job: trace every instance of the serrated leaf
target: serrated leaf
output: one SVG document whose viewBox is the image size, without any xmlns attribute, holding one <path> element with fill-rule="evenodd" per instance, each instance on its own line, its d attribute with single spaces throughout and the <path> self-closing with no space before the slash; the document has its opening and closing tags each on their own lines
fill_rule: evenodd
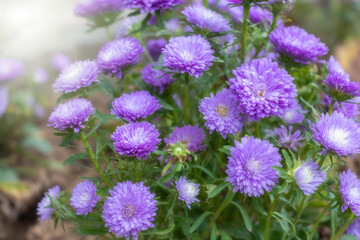
<svg viewBox="0 0 360 240">
<path fill-rule="evenodd" d="M 198 217 L 194 223 L 191 227 L 190 229 L 190 233 L 192 233 L 197 230 L 202 223 L 206 218 L 207 217 L 211 215 L 212 214 L 214 213 L 211 212 L 206 212 L 204 213 Z"/>
<path fill-rule="evenodd" d="M 246 229 L 250 232 L 252 231 L 252 222 L 250 218 L 245 209 L 238 204 L 232 201 L 231 202 L 232 204 L 238 208 L 242 216 Z"/>
</svg>

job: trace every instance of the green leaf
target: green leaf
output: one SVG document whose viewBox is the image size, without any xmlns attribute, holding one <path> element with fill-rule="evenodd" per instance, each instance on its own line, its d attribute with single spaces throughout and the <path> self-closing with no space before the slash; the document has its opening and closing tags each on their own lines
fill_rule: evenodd
<svg viewBox="0 0 360 240">
<path fill-rule="evenodd" d="M 78 153 L 71 156 L 66 160 L 65 159 L 64 165 L 76 165 L 76 161 L 80 160 L 85 159 L 88 157 L 87 153 L 83 153 L 85 152 L 81 153 Z"/>
<path fill-rule="evenodd" d="M 175 111 L 175 108 L 165 101 L 161 99 L 159 101 L 163 108 L 170 111 Z"/>
<path fill-rule="evenodd" d="M 282 155 L 284 156 L 286 162 L 287 168 L 291 168 L 292 166 L 292 161 L 290 157 L 286 151 L 286 150 L 283 149 L 282 151 Z"/>
<path fill-rule="evenodd" d="M 215 179 L 214 175 L 207 169 L 205 167 L 198 165 L 194 165 L 191 167 L 196 168 L 197 168 L 201 170 L 211 177 L 211 178 Z"/>
<path fill-rule="evenodd" d="M 90 136 L 103 124 L 100 122 L 86 135 L 86 138 L 92 137 Z"/>
<path fill-rule="evenodd" d="M 280 167 L 276 166 L 274 166 L 270 167 L 277 171 L 284 173 L 286 173 L 286 170 Z"/>
<path fill-rule="evenodd" d="M 95 114 L 96 118 L 102 123 L 106 125 L 108 124 L 108 122 L 106 118 L 102 113 L 97 110 L 96 109 Z"/>
<path fill-rule="evenodd" d="M 228 155 L 230 155 L 231 154 L 229 148 L 232 146 L 228 145 L 227 145 L 223 146 L 223 147 L 218 149 L 219 151 L 224 153 Z"/>
<path fill-rule="evenodd" d="M 252 202 L 251 200 L 252 205 L 255 209 L 256 211 L 265 216 L 267 216 L 267 214 L 265 210 L 264 209 L 263 204 L 260 198 L 252 198 Z"/>
<path fill-rule="evenodd" d="M 341 240 L 357 240 L 357 239 L 354 235 L 346 234 L 342 236 Z"/>
<path fill-rule="evenodd" d="M 232 240 L 231 236 L 227 233 L 224 231 L 220 231 L 221 240 Z"/>
<path fill-rule="evenodd" d="M 330 220 L 331 226 L 331 234 L 332 232 L 331 236 L 334 236 L 337 228 L 337 219 L 338 213 L 338 209 L 337 207 L 332 209 L 331 210 L 331 216 Z"/>
<path fill-rule="evenodd" d="M 75 232 L 78 234 L 85 235 L 104 235 L 108 233 L 108 231 L 105 227 L 101 226 L 78 226 L 75 228 Z"/>
<path fill-rule="evenodd" d="M 175 226 L 174 222 L 170 227 L 166 229 L 156 230 L 151 231 L 143 233 L 145 235 L 149 234 L 154 235 L 167 235 L 173 231 L 175 227 Z"/>
<path fill-rule="evenodd" d="M 70 133 L 72 134 L 67 135 L 62 138 L 62 143 L 58 146 L 63 147 L 65 147 L 69 145 L 72 141 L 76 139 L 79 135 L 78 133 L 76 134 Z"/>
<path fill-rule="evenodd" d="M 194 223 L 191 227 L 190 229 L 190 233 L 192 233 L 197 230 L 202 223 L 206 218 L 212 214 L 214 213 L 211 212 L 206 212 L 204 213 L 198 217 Z"/>
<path fill-rule="evenodd" d="M 242 207 L 238 204 L 232 201 L 230 202 L 239 209 L 243 219 L 246 229 L 250 232 L 252 231 L 252 222 L 249 216 L 243 207 Z"/>
<path fill-rule="evenodd" d="M 294 225 L 290 219 L 288 217 L 281 213 L 277 212 L 273 212 L 274 215 L 279 217 L 281 218 L 290 224 L 291 228 L 292 227 L 295 233 L 295 229 L 296 229 Z"/>
<path fill-rule="evenodd" d="M 209 191 L 208 198 L 212 198 L 218 195 L 222 190 L 228 186 L 229 186 L 230 183 L 226 181 L 226 182 L 223 183 L 219 185 L 210 192 Z"/>
<path fill-rule="evenodd" d="M 212 224 L 212 229 L 210 235 L 210 240 L 216 240 L 217 238 L 217 228 L 215 223 Z"/>
<path fill-rule="evenodd" d="M 173 178 L 176 173 L 180 171 L 181 171 L 182 167 L 182 164 L 178 162 L 177 162 L 170 172 L 170 173 L 166 175 L 162 178 L 161 178 L 160 182 L 163 183 L 168 181 Z"/>
</svg>

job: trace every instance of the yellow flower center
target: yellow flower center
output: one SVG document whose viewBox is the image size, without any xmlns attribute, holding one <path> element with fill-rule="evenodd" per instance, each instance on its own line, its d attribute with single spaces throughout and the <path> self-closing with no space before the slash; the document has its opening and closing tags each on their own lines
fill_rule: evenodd
<svg viewBox="0 0 360 240">
<path fill-rule="evenodd" d="M 218 113 L 220 117 L 224 117 L 228 116 L 228 108 L 221 104 L 219 105 L 218 105 L 216 110 Z"/>
</svg>

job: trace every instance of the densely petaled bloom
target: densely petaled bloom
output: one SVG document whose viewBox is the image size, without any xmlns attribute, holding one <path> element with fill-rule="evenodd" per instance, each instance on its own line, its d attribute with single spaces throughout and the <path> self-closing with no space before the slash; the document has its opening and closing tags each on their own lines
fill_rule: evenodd
<svg viewBox="0 0 360 240">
<path fill-rule="evenodd" d="M 55 69 L 59 72 L 61 72 L 65 67 L 69 66 L 72 62 L 68 56 L 62 53 L 55 53 L 52 57 L 52 64 Z"/>
<path fill-rule="evenodd" d="M 112 73 L 120 79 L 121 75 L 122 69 L 134 64 L 136 64 L 139 60 L 140 55 L 143 53 L 143 48 L 138 40 L 134 37 L 129 37 L 125 38 L 119 38 L 110 42 L 106 43 L 101 49 L 98 55 L 97 60 L 98 66 L 104 71 L 108 73 Z"/>
<path fill-rule="evenodd" d="M 304 114 L 308 111 L 304 111 L 300 104 L 299 105 L 298 101 L 295 101 L 294 105 L 290 108 L 285 111 L 285 113 L 280 117 L 286 122 L 284 123 L 291 124 L 302 123 L 302 122 L 304 118 Z"/>
<path fill-rule="evenodd" d="M 355 219 L 351 225 L 347 228 L 346 233 L 354 236 L 358 238 L 356 239 L 360 239 L 360 219 L 359 217 Z"/>
<path fill-rule="evenodd" d="M 257 197 L 263 195 L 265 190 L 266 191 L 270 192 L 278 181 L 279 172 L 271 168 L 274 166 L 281 167 L 280 161 L 282 159 L 276 148 L 266 140 L 257 139 L 252 136 L 250 137 L 242 137 L 241 142 L 235 141 L 235 147 L 230 147 L 231 156 L 228 157 L 229 161 L 226 172 L 228 176 L 227 181 L 229 181 L 234 187 L 233 191 L 235 192 L 239 190 L 241 193 Z"/>
<path fill-rule="evenodd" d="M 11 81 L 19 77 L 24 74 L 25 70 L 23 63 L 17 60 L 13 59 L 0 57 L 0 82 L 5 81 Z"/>
<path fill-rule="evenodd" d="M 292 132 L 293 129 L 292 126 L 289 126 L 289 130 L 283 125 L 281 125 L 280 128 L 275 128 L 274 131 L 276 133 L 279 143 L 279 144 L 281 147 L 290 149 L 294 151 L 296 151 L 298 146 L 301 146 L 301 141 L 305 138 L 301 136 L 301 134 L 300 130 L 298 130 L 293 133 Z"/>
<path fill-rule="evenodd" d="M 111 138 L 114 143 L 114 147 L 116 152 L 121 155 L 135 156 L 139 159 L 143 158 L 146 159 L 148 155 L 149 155 L 157 149 L 157 146 L 160 142 L 159 133 L 155 126 L 150 124 L 149 122 L 144 121 L 140 122 L 131 123 L 120 126 L 117 127 L 115 131 L 111 136 Z"/>
<path fill-rule="evenodd" d="M 61 104 L 53 110 L 49 118 L 49 123 L 47 126 L 55 128 L 59 130 L 64 130 L 69 128 L 73 129 L 76 134 L 80 129 L 86 127 L 82 124 L 87 121 L 90 116 L 94 111 L 94 109 L 90 101 L 82 98 L 77 98 Z"/>
<path fill-rule="evenodd" d="M 339 62 L 332 56 L 330 56 L 329 60 L 327 62 L 328 71 L 331 72 L 335 71 L 336 72 L 342 73 L 346 73 L 345 71 Z"/>
<path fill-rule="evenodd" d="M 142 182 L 138 183 L 133 183 L 129 181 L 120 182 L 111 190 L 109 192 L 111 196 L 107 198 L 104 204 L 102 217 L 105 222 L 105 227 L 109 228 L 110 232 L 114 233 L 118 237 L 124 237 L 128 240 L 131 236 L 136 240 L 138 239 L 138 232 L 148 230 L 146 229 L 154 227 L 153 221 L 156 214 L 157 207 L 156 206 L 155 194 L 150 192 L 150 188 L 144 185 Z"/>
<path fill-rule="evenodd" d="M 148 63 L 141 71 L 141 75 L 145 82 L 150 85 L 157 89 L 162 93 L 175 79 L 174 78 L 173 79 L 171 74 L 167 74 L 164 72 L 160 70 L 154 69 L 153 66 L 157 66 L 157 63 Z"/>
<path fill-rule="evenodd" d="M 136 91 L 138 92 L 133 92 L 126 94 L 124 94 L 118 98 L 116 98 L 112 103 L 112 108 L 110 113 L 117 116 L 117 118 L 124 119 L 130 122 L 133 122 L 139 119 L 145 118 L 161 108 L 158 100 L 147 91 Z"/>
<path fill-rule="evenodd" d="M 271 22 L 273 19 L 272 13 L 265 9 L 259 6 L 253 6 L 250 8 L 249 15 L 249 20 L 254 23 L 258 23 L 266 21 L 267 22 Z"/>
<path fill-rule="evenodd" d="M 354 97 L 354 98 L 347 101 L 341 103 L 341 108 L 338 103 L 339 102 L 335 102 L 332 110 L 343 113 L 345 117 L 350 118 L 356 120 L 360 115 L 360 97 Z M 327 95 L 325 95 L 323 99 L 321 101 L 322 104 L 329 108 L 331 104 L 332 98 Z"/>
<path fill-rule="evenodd" d="M 183 176 L 181 176 L 178 181 L 175 181 L 176 187 L 179 193 L 179 199 L 185 202 L 188 208 L 191 209 L 191 204 L 195 202 L 199 202 L 199 199 L 195 198 L 198 196 L 199 192 L 199 188 L 200 184 L 197 184 L 189 181 Z"/>
<path fill-rule="evenodd" d="M 127 8 L 139 8 L 141 12 L 149 12 L 153 13 L 157 10 L 162 10 L 169 9 L 173 7 L 183 3 L 185 1 L 183 0 L 124 0 L 122 1 L 126 4 Z"/>
<path fill-rule="evenodd" d="M 326 173 L 323 171 L 319 171 L 318 168 L 319 168 L 318 164 L 314 162 L 311 158 L 309 161 L 307 161 L 295 169 L 294 173 L 294 177 L 299 188 L 303 191 L 304 195 L 309 195 L 313 193 L 314 193 L 318 186 L 322 184 L 326 179 Z"/>
<path fill-rule="evenodd" d="M 159 58 L 162 52 L 162 49 L 166 46 L 167 42 L 165 38 L 161 38 L 157 39 L 150 39 L 147 44 L 147 48 L 149 53 L 150 54 L 154 61 L 158 61 Z"/>
<path fill-rule="evenodd" d="M 356 216 L 360 216 L 360 181 L 354 173 L 349 169 L 347 169 L 349 170 L 340 174 L 340 181 L 339 192 L 343 200 L 343 204 L 341 208 L 342 212 L 344 212 L 348 207 Z"/>
<path fill-rule="evenodd" d="M 83 87 L 89 86 L 95 82 L 100 82 L 97 79 L 99 71 L 96 61 L 85 60 L 87 61 L 79 61 L 72 64 L 63 69 L 63 70 L 53 85 L 55 92 L 65 91 L 65 93 L 74 92 Z"/>
<path fill-rule="evenodd" d="M 6 112 L 9 102 L 9 97 L 7 89 L 4 87 L 0 87 L 0 117 L 2 117 L 2 115 Z"/>
<path fill-rule="evenodd" d="M 342 113 L 338 112 L 334 112 L 331 116 L 322 114 L 321 118 L 317 121 L 311 127 L 313 134 L 313 139 L 324 146 L 324 152 L 328 151 L 333 152 L 341 156 L 350 155 L 360 153 L 360 124 L 351 119 L 345 117 Z"/>
<path fill-rule="evenodd" d="M 205 145 L 202 145 L 203 140 L 205 139 L 205 135 L 203 129 L 199 128 L 198 126 L 186 125 L 180 128 L 178 127 L 175 128 L 168 138 L 164 138 L 164 142 L 168 145 L 171 143 L 175 145 L 178 141 L 186 146 L 188 150 L 195 153 L 195 152 L 202 151 L 205 147 Z"/>
<path fill-rule="evenodd" d="M 337 93 L 341 93 L 352 96 L 360 96 L 360 83 L 358 82 L 351 82 L 348 74 L 334 71 L 330 71 L 324 80 L 324 83 L 332 90 Z"/>
<path fill-rule="evenodd" d="M 75 208 L 77 216 L 78 215 L 86 215 L 91 212 L 101 198 L 101 197 L 96 195 L 96 191 L 97 189 L 95 184 L 88 180 L 86 180 L 76 185 L 74 189 L 73 188 L 72 196 L 70 199 L 70 205 Z"/>
<path fill-rule="evenodd" d="M 43 68 L 39 67 L 35 69 L 34 74 L 34 81 L 37 83 L 46 83 L 48 81 L 49 77 L 48 72 Z"/>
<path fill-rule="evenodd" d="M 204 71 L 208 70 L 215 58 L 212 54 L 214 53 L 208 41 L 199 35 L 195 35 L 191 36 L 184 36 L 172 38 L 171 37 L 170 41 L 163 50 L 164 57 L 163 66 L 173 69 L 182 73 L 187 73 L 197 78 L 202 75 Z"/>
<path fill-rule="evenodd" d="M 209 0 L 209 5 L 212 7 L 216 7 L 216 9 L 223 11 L 227 13 L 230 13 L 234 21 L 234 22 L 238 23 L 242 22 L 243 18 L 243 6 L 232 6 L 229 4 L 233 4 L 229 1 L 231 0 Z"/>
<path fill-rule="evenodd" d="M 74 9 L 75 14 L 80 17 L 94 17 L 99 16 L 105 14 L 109 12 L 117 12 L 121 11 L 124 7 L 124 4 L 122 0 L 86 0 L 77 3 Z"/>
<path fill-rule="evenodd" d="M 50 198 L 46 195 L 49 195 L 51 198 L 56 199 L 60 197 L 60 187 L 57 185 L 53 186 L 55 187 L 50 188 L 46 194 L 38 204 L 37 207 L 37 214 L 39 217 L 39 221 L 41 222 L 46 221 L 50 219 L 54 209 L 49 207 L 51 204 Z"/>
<path fill-rule="evenodd" d="M 232 72 L 236 77 L 229 80 L 230 88 L 234 93 L 238 101 L 242 113 L 248 116 L 250 121 L 272 116 L 282 116 L 294 103 L 294 99 L 297 95 L 295 86 L 293 82 L 293 78 L 283 69 L 279 68 L 277 63 L 265 58 L 260 59 L 254 59 L 249 64 L 245 63 Z"/>
<path fill-rule="evenodd" d="M 193 24 L 202 29 L 205 29 L 211 32 L 217 32 L 230 31 L 231 29 L 229 21 L 226 18 L 219 14 L 209 9 L 208 9 L 201 5 L 193 5 L 191 6 L 187 6 L 182 12 L 183 15 L 185 15 L 187 21 Z"/>
<path fill-rule="evenodd" d="M 304 30 L 296 26 L 284 27 L 282 26 L 277 28 L 271 33 L 269 37 L 271 41 L 275 48 L 275 50 L 294 59 L 294 61 L 302 63 L 308 63 L 311 61 L 317 61 L 318 57 L 328 54 L 328 49 L 326 45 L 313 35 L 308 33 Z"/>
<path fill-rule="evenodd" d="M 201 100 L 199 107 L 199 111 L 204 115 L 204 119 L 206 120 L 205 125 L 210 131 L 211 134 L 214 130 L 218 131 L 225 139 L 227 134 L 234 134 L 241 131 L 243 124 L 244 119 L 240 115 L 240 109 L 232 93 L 229 89 L 223 89 L 223 90 L 215 95 L 215 96 L 211 93 L 210 97 L 205 98 Z"/>
</svg>

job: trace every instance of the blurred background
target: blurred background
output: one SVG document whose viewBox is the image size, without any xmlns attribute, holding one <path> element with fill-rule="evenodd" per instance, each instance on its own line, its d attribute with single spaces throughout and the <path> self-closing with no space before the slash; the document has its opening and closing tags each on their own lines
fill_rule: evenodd
<svg viewBox="0 0 360 240">
<path fill-rule="evenodd" d="M 60 226 L 54 231 L 52 222 L 38 223 L 36 213 L 36 206 L 44 191 L 55 184 L 59 184 L 64 189 L 71 190 L 77 181 L 80 174 L 89 176 L 93 173 L 77 165 L 64 165 L 63 163 L 70 155 L 79 151 L 77 147 L 66 149 L 58 147 L 61 140 L 52 134 L 53 130 L 46 126 L 48 116 L 55 106 L 59 94 L 53 92 L 52 85 L 62 68 L 74 61 L 89 59 L 95 59 L 100 48 L 107 40 L 106 29 L 101 28 L 90 31 L 86 19 L 75 16 L 73 10 L 77 0 L 0 0 L 0 75 L 8 76 L 0 80 L 0 239 L 22 240 L 49 239 L 81 239 L 78 235 L 73 234 L 70 230 L 64 232 Z M 352 80 L 360 81 L 360 1 L 340 0 L 296 0 L 295 5 L 285 14 L 289 19 L 288 24 L 297 25 L 318 37 L 330 47 L 330 54 L 335 56 L 351 76 Z M 128 26 L 126 21 L 118 21 L 109 27 L 114 36 Z M 108 100 L 94 97 L 94 106 Z M 359 161 L 355 159 L 351 162 L 360 171 Z"/>
</svg>

